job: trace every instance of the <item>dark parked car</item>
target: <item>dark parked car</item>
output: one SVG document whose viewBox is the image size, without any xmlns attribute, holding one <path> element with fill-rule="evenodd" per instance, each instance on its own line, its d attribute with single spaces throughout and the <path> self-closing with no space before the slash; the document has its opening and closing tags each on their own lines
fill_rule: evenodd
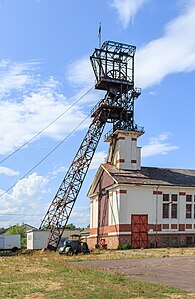
<svg viewBox="0 0 195 299">
<path fill-rule="evenodd" d="M 61 247 L 59 247 L 59 254 L 74 255 L 72 254 L 85 253 L 83 254 L 89 253 L 89 249 L 87 243 L 80 240 L 80 236 L 78 235 L 73 235 L 66 239 Z"/>
</svg>

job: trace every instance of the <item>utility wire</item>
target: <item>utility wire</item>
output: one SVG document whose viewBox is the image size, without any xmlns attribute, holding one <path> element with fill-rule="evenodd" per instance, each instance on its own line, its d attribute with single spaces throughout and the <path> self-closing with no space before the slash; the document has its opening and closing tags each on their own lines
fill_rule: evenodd
<svg viewBox="0 0 195 299">
<path fill-rule="evenodd" d="M 24 220 L 25 221 L 32 222 L 36 222 L 40 221 L 40 217 L 39 219 L 23 219 L 22 217 L 22 222 Z M 2 219 L 0 222 L 1 223 L 5 222 L 6 221 L 14 221 L 12 220 L 16 221 L 13 219 L 14 220 L 10 219 Z"/>
<path fill-rule="evenodd" d="M 0 216 L 27 216 L 25 217 L 29 216 L 33 216 L 34 218 L 34 216 L 39 217 L 45 215 L 43 214 L 30 214 L 22 213 L 24 214 L 18 213 L 20 214 L 14 213 L 7 213 L 3 214 L 5 213 L 0 213 Z"/>
<path fill-rule="evenodd" d="M 94 86 L 92 87 L 84 94 L 70 106 L 55 119 L 47 125 L 41 130 L 37 133 L 31 138 L 22 145 L 19 147 L 14 151 L 1 160 L 0 159 L 0 164 L 1 164 L 11 157 L 25 146 L 37 137 L 48 128 L 54 123 L 67 112 L 76 104 L 90 92 L 94 87 Z"/>
<path fill-rule="evenodd" d="M 73 134 L 85 121 L 90 115 L 89 113 L 72 131 L 59 143 L 44 157 L 32 168 L 25 174 L 16 182 L 12 185 L 5 191 L 1 194 L 0 193 L 0 198 L 14 187 L 17 183 L 23 179 L 29 174 L 36 168 L 45 160 L 54 152 L 57 148 Z"/>
</svg>

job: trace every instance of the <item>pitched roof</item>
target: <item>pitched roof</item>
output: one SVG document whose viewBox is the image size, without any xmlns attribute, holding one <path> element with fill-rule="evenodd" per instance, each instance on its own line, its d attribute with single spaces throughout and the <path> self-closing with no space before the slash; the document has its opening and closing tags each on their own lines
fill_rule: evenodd
<svg viewBox="0 0 195 299">
<path fill-rule="evenodd" d="M 195 170 L 181 169 L 162 168 L 152 167 L 141 167 L 141 170 L 120 170 L 110 163 L 106 163 L 101 165 L 102 168 L 110 174 L 117 183 L 122 184 L 126 184 L 149 185 L 157 185 L 172 186 L 191 187 L 195 187 Z"/>
</svg>

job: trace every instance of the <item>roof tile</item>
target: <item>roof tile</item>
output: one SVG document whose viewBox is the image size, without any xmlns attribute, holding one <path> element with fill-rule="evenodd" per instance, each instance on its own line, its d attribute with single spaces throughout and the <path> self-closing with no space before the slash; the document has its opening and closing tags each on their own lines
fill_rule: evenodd
<svg viewBox="0 0 195 299">
<path fill-rule="evenodd" d="M 154 167 L 141 167 L 141 170 L 119 170 L 113 165 L 109 163 L 102 164 L 102 165 L 118 183 L 128 184 L 149 185 L 165 185 L 172 186 L 195 187 L 195 170 L 183 169 L 160 168 Z"/>
</svg>

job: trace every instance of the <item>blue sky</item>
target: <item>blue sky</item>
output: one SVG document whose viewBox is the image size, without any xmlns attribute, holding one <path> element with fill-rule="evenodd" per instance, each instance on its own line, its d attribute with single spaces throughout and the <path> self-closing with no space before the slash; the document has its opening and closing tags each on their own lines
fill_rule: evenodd
<svg viewBox="0 0 195 299">
<path fill-rule="evenodd" d="M 135 105 L 135 119 L 137 124 L 145 127 L 145 133 L 139 140 L 139 144 L 142 148 L 142 165 L 163 167 L 195 169 L 195 162 L 193 158 L 195 143 L 193 131 L 194 127 L 195 63 L 195 40 L 194 36 L 195 20 L 195 0 L 86 0 L 0 0 L 0 117 L 1 121 L 0 132 L 0 157 L 1 161 L 26 142 L 60 115 L 94 85 L 95 78 L 88 58 L 98 46 L 98 35 L 99 21 L 102 25 L 102 41 L 112 40 L 137 46 L 135 65 L 135 85 L 142 88 L 142 93 Z M 73 130 L 89 113 L 92 108 L 105 94 L 94 89 L 70 109 L 51 126 L 31 142 L 11 157 L 0 164 L 0 206 L 0 227 L 24 222 L 38 227 L 70 164 L 83 138 L 90 123 L 90 117 L 51 155 L 41 164 L 24 178 L 20 179 Z M 86 195 L 98 166 L 107 155 L 108 145 L 102 139 L 74 208 L 70 221 L 79 226 L 89 225 L 89 201 Z M 13 188 L 2 194 L 14 184 Z"/>
</svg>

